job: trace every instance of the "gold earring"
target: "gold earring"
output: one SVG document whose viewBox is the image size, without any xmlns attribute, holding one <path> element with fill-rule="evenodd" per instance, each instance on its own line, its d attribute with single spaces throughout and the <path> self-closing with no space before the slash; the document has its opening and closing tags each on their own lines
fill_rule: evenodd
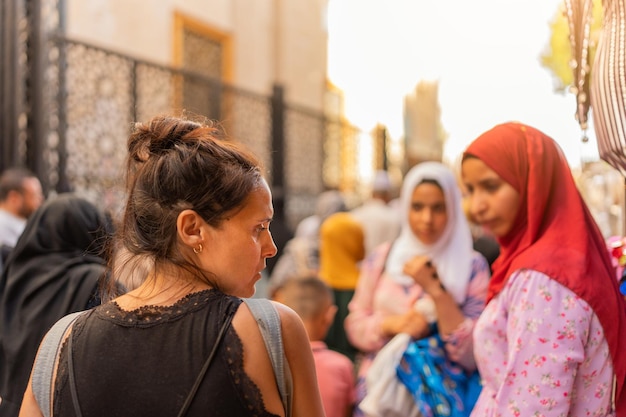
<svg viewBox="0 0 626 417">
<path fill-rule="evenodd" d="M 200 242 L 198 245 L 198 248 L 193 248 L 193 252 L 196 254 L 198 254 L 202 252 L 203 248 L 202 244 Z"/>
</svg>

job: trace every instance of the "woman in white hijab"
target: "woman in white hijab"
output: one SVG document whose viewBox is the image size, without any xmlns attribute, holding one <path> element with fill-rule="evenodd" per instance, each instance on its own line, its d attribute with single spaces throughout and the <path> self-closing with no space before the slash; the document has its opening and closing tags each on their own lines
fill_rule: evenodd
<svg viewBox="0 0 626 417">
<path fill-rule="evenodd" d="M 351 343 L 362 352 L 358 380 L 358 400 L 364 399 L 367 390 L 365 379 L 368 369 L 377 353 L 397 334 L 407 333 L 415 340 L 430 336 L 437 328 L 443 342 L 448 358 L 468 371 L 475 370 L 472 343 L 472 332 L 475 321 L 483 310 L 490 273 L 488 264 L 484 257 L 472 249 L 472 237 L 461 203 L 461 195 L 453 173 L 445 165 L 435 162 L 426 162 L 413 167 L 405 176 L 400 196 L 401 232 L 396 240 L 380 246 L 364 261 L 355 294 L 349 306 L 349 313 L 345 322 L 346 332 Z M 364 415 L 358 407 L 355 416 Z"/>
</svg>

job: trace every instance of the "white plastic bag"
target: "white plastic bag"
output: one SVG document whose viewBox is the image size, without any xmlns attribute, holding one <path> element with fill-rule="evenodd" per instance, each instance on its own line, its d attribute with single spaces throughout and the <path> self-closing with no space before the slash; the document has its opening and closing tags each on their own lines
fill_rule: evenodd
<svg viewBox="0 0 626 417">
<path fill-rule="evenodd" d="M 411 394 L 406 387 L 397 377 L 396 368 L 411 339 L 410 334 L 400 333 L 390 340 L 377 354 L 368 371 L 366 377 L 367 394 L 358 406 L 367 417 L 420 417 L 420 412 Z"/>
</svg>

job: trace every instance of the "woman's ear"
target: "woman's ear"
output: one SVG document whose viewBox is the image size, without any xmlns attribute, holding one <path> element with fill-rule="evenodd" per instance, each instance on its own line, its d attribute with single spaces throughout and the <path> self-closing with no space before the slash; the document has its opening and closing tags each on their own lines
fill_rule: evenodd
<svg viewBox="0 0 626 417">
<path fill-rule="evenodd" d="M 177 216 L 177 233 L 183 244 L 192 248 L 196 248 L 204 242 L 202 227 L 205 223 L 198 213 L 193 210 L 185 209 Z"/>
<path fill-rule="evenodd" d="M 330 326 L 333 322 L 336 314 L 338 310 L 338 307 L 333 304 L 328 307 L 328 308 L 324 316 L 325 321 L 328 326 L 330 327 Z"/>
</svg>

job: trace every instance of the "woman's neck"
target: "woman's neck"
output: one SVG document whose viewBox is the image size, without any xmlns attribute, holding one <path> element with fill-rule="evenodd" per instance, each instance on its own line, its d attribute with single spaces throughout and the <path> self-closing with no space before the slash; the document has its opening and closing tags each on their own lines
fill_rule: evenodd
<svg viewBox="0 0 626 417">
<path fill-rule="evenodd" d="M 120 307 L 125 310 L 133 310 L 147 305 L 158 306 L 167 306 L 172 305 L 189 294 L 212 288 L 212 286 L 194 277 L 190 277 L 185 274 L 177 275 L 160 271 L 156 273 L 152 271 L 140 286 L 133 290 L 119 297 L 115 300 Z"/>
</svg>

